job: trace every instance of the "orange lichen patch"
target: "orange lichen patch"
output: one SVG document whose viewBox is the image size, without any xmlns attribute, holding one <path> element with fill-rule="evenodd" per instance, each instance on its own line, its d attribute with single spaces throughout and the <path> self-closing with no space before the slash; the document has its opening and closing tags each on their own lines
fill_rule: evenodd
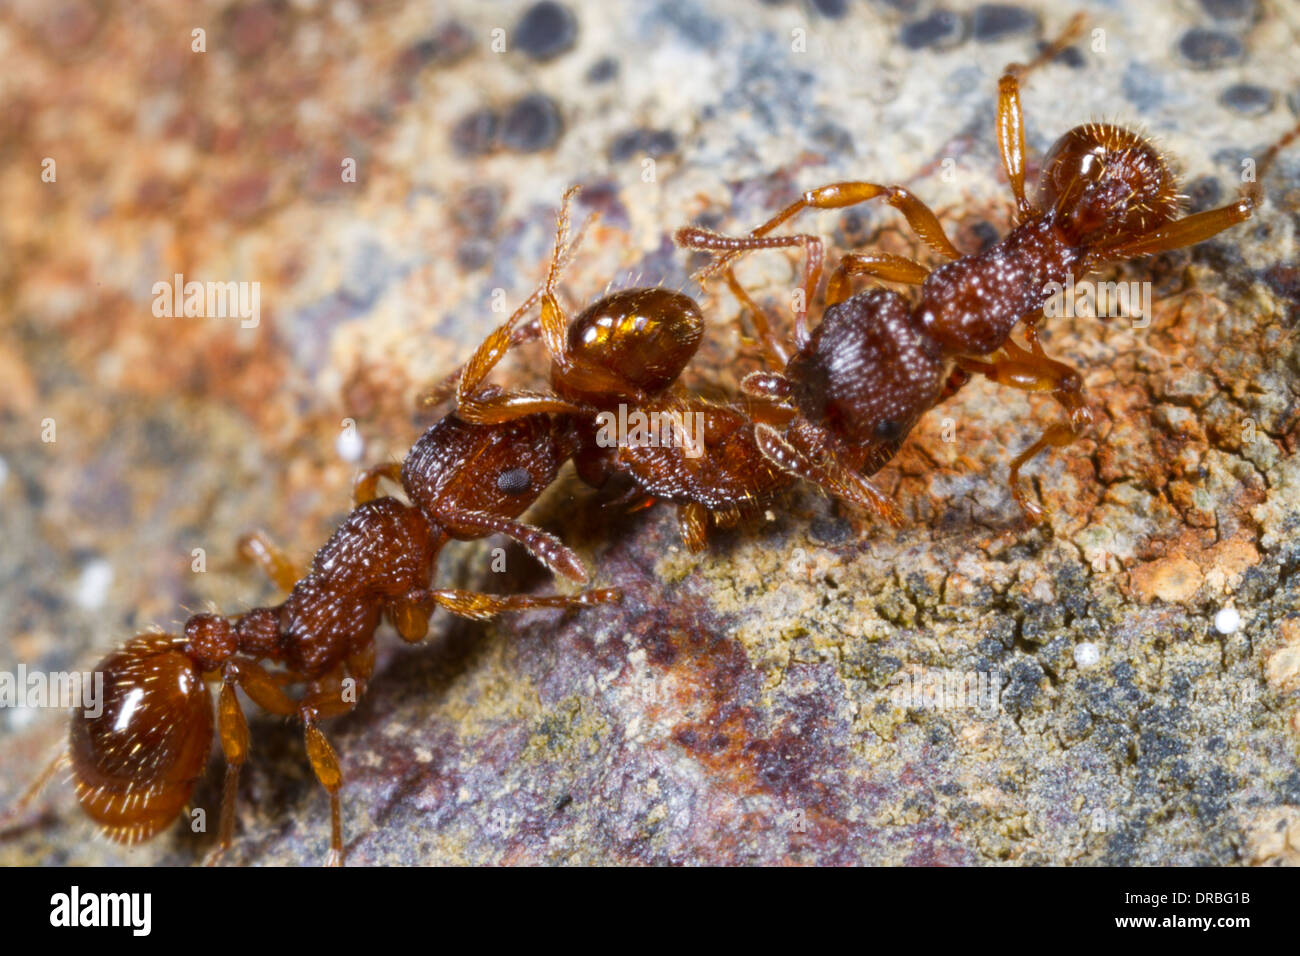
<svg viewBox="0 0 1300 956">
<path fill-rule="evenodd" d="M 1265 665 L 1265 676 L 1269 688 L 1280 693 L 1284 693 L 1300 689 L 1300 619 L 1290 618 L 1281 623 L 1282 644 L 1266 654 Z"/>
<path fill-rule="evenodd" d="M 1243 535 L 1238 535 L 1208 547 L 1200 538 L 1198 532 L 1190 528 L 1170 543 L 1164 556 L 1137 566 L 1130 571 L 1130 585 L 1139 599 L 1148 602 L 1157 599 L 1173 603 L 1187 601 L 1203 587 L 1211 594 L 1222 594 L 1236 587 L 1245 571 L 1258 564 L 1262 558 L 1253 540 Z"/>
<path fill-rule="evenodd" d="M 1178 554 L 1138 566 L 1130 572 L 1130 584 L 1143 601 L 1159 600 L 1178 603 L 1189 600 L 1203 584 L 1204 578 L 1198 565 L 1184 555 Z"/>
<path fill-rule="evenodd" d="M 1261 559 L 1260 553 L 1253 542 L 1243 537 L 1238 536 L 1219 543 L 1205 552 L 1202 561 L 1206 582 L 1213 590 L 1220 591 L 1234 587 L 1240 580 L 1245 571 L 1259 563 Z"/>
</svg>

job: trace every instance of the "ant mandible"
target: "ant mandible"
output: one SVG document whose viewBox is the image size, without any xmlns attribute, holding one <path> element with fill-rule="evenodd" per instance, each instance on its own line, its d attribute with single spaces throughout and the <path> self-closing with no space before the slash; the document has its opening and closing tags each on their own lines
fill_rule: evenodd
<svg viewBox="0 0 1300 956">
<path fill-rule="evenodd" d="M 555 413 L 570 416 L 579 444 L 573 458 L 579 478 L 599 489 L 616 473 L 631 481 L 621 501 L 643 507 L 660 498 L 677 504 L 679 530 L 690 551 L 704 549 L 709 525 L 728 526 L 760 509 L 792 483 L 793 478 L 763 455 L 755 435 L 757 417 L 774 426 L 786 424 L 791 415 L 766 403 L 751 408 L 707 400 L 689 393 L 676 381 L 700 344 L 704 322 L 698 305 L 687 295 L 659 288 L 638 288 L 615 292 L 592 303 L 569 322 L 555 295 L 555 282 L 566 245 L 570 203 L 578 186 L 565 193 L 556 231 L 555 250 L 541 300 L 541 317 L 528 326 L 516 327 L 518 313 L 488 336 L 459 376 L 457 415 L 468 421 L 494 424 L 528 414 Z M 480 384 L 509 348 L 540 335 L 552 360 L 550 372 L 552 391 L 481 392 Z M 607 425 L 618 419 L 621 407 L 624 420 L 637 413 L 643 421 L 668 423 L 643 440 L 623 440 Z M 691 422 L 697 425 L 693 439 L 685 437 Z"/>
<path fill-rule="evenodd" d="M 244 537 L 239 549 L 289 595 L 282 603 L 229 617 L 204 612 L 188 618 L 180 635 L 144 632 L 97 665 L 104 676 L 104 701 L 99 716 L 73 715 L 67 745 L 7 816 L 14 818 L 64 762 L 70 762 L 79 804 L 111 840 L 128 843 L 149 839 L 175 820 L 188 803 L 210 755 L 215 730 L 208 681 L 220 681 L 215 731 L 226 761 L 218 855 L 232 845 L 239 774 L 249 752 L 249 731 L 235 688 L 268 712 L 301 720 L 310 767 L 330 798 L 331 828 L 329 863 L 342 863 L 343 847 L 339 792 L 343 779 L 336 753 L 320 729 L 320 721 L 352 711 L 371 677 L 375 660 L 374 635 L 384 617 L 408 643 L 423 639 L 434 607 L 471 619 L 484 620 L 504 611 L 585 606 L 619 599 L 615 588 L 558 596 L 499 596 L 464 590 L 429 588 L 438 555 L 449 540 L 474 540 L 499 532 L 517 541 L 552 572 L 583 584 L 589 577 L 579 557 L 552 535 L 516 520 L 544 491 L 579 444 L 569 422 L 561 416 L 531 414 L 498 424 L 472 424 L 450 414 L 428 429 L 400 465 L 382 465 L 361 474 L 354 489 L 355 508 L 316 555 L 308 574 L 302 575 L 260 532 Z M 400 482 L 410 503 L 376 495 L 381 478 Z M 285 692 L 290 684 L 304 687 L 300 698 Z"/>
<path fill-rule="evenodd" d="M 1016 227 L 984 252 L 963 256 L 948 238 L 936 215 L 905 187 L 845 181 L 813 189 L 742 238 L 691 226 L 678 229 L 675 240 L 684 247 L 717 254 L 701 275 L 721 273 L 753 321 L 768 360 L 783 370 L 752 372 L 741 385 L 747 394 L 772 401 L 793 415 L 783 431 L 764 421 L 755 429 L 762 452 L 789 473 L 812 481 L 851 504 L 896 523 L 898 510 L 867 478 L 891 458 L 922 414 L 954 393 L 975 373 L 1020 390 L 1049 393 L 1067 412 L 1068 424 L 1054 423 L 1010 464 L 1011 494 L 1031 520 L 1043 520 L 1046 511 L 1021 492 L 1019 469 L 1044 448 L 1068 446 L 1092 421 L 1078 371 L 1044 354 L 1037 325 L 1052 291 L 1104 264 L 1196 244 L 1249 218 L 1262 197 L 1252 189 L 1228 205 L 1181 218 L 1176 179 L 1159 151 L 1139 134 L 1109 123 L 1088 123 L 1069 130 L 1049 151 L 1040 176 L 1037 204 L 1026 196 L 1024 131 L 1019 92 L 1021 78 L 1068 47 L 1084 24 L 1081 14 L 1033 62 L 1008 66 L 999 80 L 997 142 L 1016 205 Z M 899 210 L 922 242 L 950 261 L 931 271 L 912 259 L 881 252 L 844 255 L 828 280 L 822 322 L 809 334 L 806 306 L 817 288 L 825 255 L 820 238 L 807 234 L 772 236 L 768 234 L 805 209 L 841 209 L 880 197 Z M 793 356 L 774 332 L 766 315 L 734 278 L 732 260 L 748 250 L 803 246 L 806 259 L 802 296 L 795 311 Z M 853 275 L 919 286 L 919 300 L 911 307 L 897 292 L 875 289 L 852 294 Z M 1297 129 L 1272 146 L 1257 169 L 1260 176 L 1283 146 L 1296 137 Z M 1010 337 L 1022 323 L 1028 349 Z"/>
</svg>

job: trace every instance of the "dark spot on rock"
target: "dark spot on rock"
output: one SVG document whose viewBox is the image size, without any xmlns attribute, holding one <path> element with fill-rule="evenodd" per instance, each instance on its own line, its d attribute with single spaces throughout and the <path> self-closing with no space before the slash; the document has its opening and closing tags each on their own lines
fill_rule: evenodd
<svg viewBox="0 0 1300 956">
<path fill-rule="evenodd" d="M 1266 270 L 1263 275 L 1264 281 L 1274 293 L 1288 301 L 1285 324 L 1290 328 L 1300 327 L 1300 268 L 1293 264 L 1279 263 Z"/>
<path fill-rule="evenodd" d="M 1185 187 L 1185 192 L 1188 197 L 1189 211 L 1193 213 L 1207 210 L 1218 205 L 1222 194 L 1222 188 L 1217 178 L 1207 175 L 1196 178 Z"/>
<path fill-rule="evenodd" d="M 617 59 L 613 57 L 604 57 L 591 65 L 586 74 L 586 79 L 589 83 L 598 84 L 608 82 L 617 76 L 619 72 L 619 64 Z"/>
<path fill-rule="evenodd" d="M 983 4 L 975 8 L 973 15 L 972 32 L 975 40 L 979 42 L 995 42 L 1018 34 L 1032 32 L 1038 29 L 1039 20 L 1036 14 L 1021 7 L 1009 4 Z"/>
<path fill-rule="evenodd" d="M 559 3 L 543 0 L 527 9 L 514 28 L 513 36 L 516 47 L 535 60 L 544 61 L 558 56 L 572 47 L 577 36 L 577 20 L 571 11 Z"/>
<path fill-rule="evenodd" d="M 1011 713 L 1024 713 L 1033 709 L 1039 701 L 1040 693 L 1046 674 L 1034 660 L 1023 658 L 1012 665 L 1008 680 L 1001 696 L 1002 703 Z"/>
<path fill-rule="evenodd" d="M 558 813 L 573 803 L 573 799 L 572 795 L 566 793 L 557 800 L 553 808 L 553 811 Z"/>
<path fill-rule="evenodd" d="M 873 233 L 869 227 L 870 223 L 869 218 L 859 211 L 851 210 L 842 214 L 838 221 L 837 236 L 842 244 L 854 248 L 860 248 L 869 242 Z"/>
<path fill-rule="evenodd" d="M 721 39 L 724 29 L 722 21 L 706 15 L 702 12 L 697 4 L 688 0 L 662 0 L 657 4 L 651 5 L 652 12 L 647 18 L 647 27 L 654 28 L 665 21 L 680 33 L 682 39 L 691 45 L 703 49 L 711 49 L 716 47 Z"/>
<path fill-rule="evenodd" d="M 812 6 L 819 14 L 830 19 L 841 19 L 846 15 L 848 8 L 848 0 L 812 0 Z"/>
<path fill-rule="evenodd" d="M 500 123 L 499 118 L 495 112 L 489 108 L 481 108 L 465 115 L 453 127 L 451 137 L 454 150 L 461 156 L 470 157 L 486 154 L 494 148 Z"/>
<path fill-rule="evenodd" d="M 506 148 L 523 153 L 540 151 L 549 148 L 557 141 L 563 130 L 563 125 L 558 107 L 551 98 L 543 94 L 530 94 L 511 106 L 502 124 L 501 141 Z"/>
<path fill-rule="evenodd" d="M 1073 69 L 1081 69 L 1086 65 L 1087 61 L 1082 51 L 1076 46 L 1070 46 L 1058 52 L 1053 58 L 1052 62 L 1061 64 Z M 1049 43 L 1040 43 L 1039 47 L 1040 51 L 1048 49 Z"/>
<path fill-rule="evenodd" d="M 482 184 L 469 187 L 461 192 L 452 209 L 452 218 L 458 225 L 471 232 L 480 235 L 489 233 L 494 230 L 498 222 L 504 197 L 504 190 L 497 184 Z"/>
<path fill-rule="evenodd" d="M 251 173 L 228 182 L 222 189 L 225 214 L 231 219 L 239 221 L 247 221 L 255 218 L 265 210 L 270 191 L 270 182 L 267 176 L 261 173 Z"/>
<path fill-rule="evenodd" d="M 409 76 L 425 66 L 447 66 L 459 61 L 472 51 L 473 39 L 469 29 L 459 22 L 452 20 L 444 23 L 435 29 L 432 35 L 407 47 L 399 57 L 396 69 L 399 76 Z"/>
<path fill-rule="evenodd" d="M 904 25 L 900 33 L 900 42 L 909 49 L 921 49 L 925 48 L 946 49 L 960 44 L 967 37 L 967 23 L 965 17 L 953 11 L 943 8 L 938 8 L 925 18 Z"/>
<path fill-rule="evenodd" d="M 817 125 L 810 133 L 811 140 L 828 154 L 840 156 L 853 156 L 856 152 L 852 136 L 850 132 L 837 124 L 827 121 Z"/>
<path fill-rule="evenodd" d="M 466 240 L 458 245 L 456 251 L 456 263 L 463 269 L 467 271 L 474 271 L 483 267 L 490 261 L 494 245 L 490 240 L 473 238 Z"/>
<path fill-rule="evenodd" d="M 1275 102 L 1276 94 L 1268 88 L 1252 84 L 1240 83 L 1229 87 L 1220 95 L 1219 102 L 1226 107 L 1247 116 L 1259 116 L 1271 111 Z"/>
<path fill-rule="evenodd" d="M 1247 25 L 1255 20 L 1258 15 L 1258 0 L 1200 0 L 1200 4 L 1203 10 L 1213 19 L 1238 25 Z"/>
<path fill-rule="evenodd" d="M 608 155 L 611 163 L 619 163 L 638 156 L 646 156 L 657 159 L 675 152 L 678 147 L 675 135 L 670 130 L 657 130 L 645 128 L 638 128 L 619 135 L 614 139 L 609 148 Z"/>
<path fill-rule="evenodd" d="M 1194 28 L 1187 31 L 1178 43 L 1178 50 L 1191 66 L 1197 69 L 1215 69 L 1238 62 L 1244 57 L 1244 45 L 1239 37 L 1216 30 L 1201 28 Z"/>
<path fill-rule="evenodd" d="M 969 226 L 969 231 L 977 247 L 976 252 L 982 252 L 990 248 L 999 241 L 1000 235 L 996 227 L 986 220 L 979 220 Z"/>
<path fill-rule="evenodd" d="M 885 9 L 892 10 L 909 17 L 915 16 L 922 8 L 923 0 L 874 0 L 876 5 Z"/>
<path fill-rule="evenodd" d="M 1276 791 L 1278 802 L 1292 804 L 1300 803 L 1300 771 L 1295 771 L 1279 784 Z"/>
<path fill-rule="evenodd" d="M 1021 637 L 1030 644 L 1045 645 L 1059 629 L 1064 626 L 1064 609 L 1058 604 L 1035 604 L 1026 608 L 1021 627 Z"/>
<path fill-rule="evenodd" d="M 810 522 L 809 529 L 810 537 L 819 544 L 828 545 L 839 545 L 851 540 L 853 533 L 853 527 L 851 522 L 844 518 L 836 516 L 829 516 L 816 518 Z"/>
<path fill-rule="evenodd" d="M 279 13 L 271 3 L 258 3 L 230 10 L 227 30 L 233 52 L 242 59 L 252 59 L 262 56 L 276 42 L 280 26 Z"/>
</svg>

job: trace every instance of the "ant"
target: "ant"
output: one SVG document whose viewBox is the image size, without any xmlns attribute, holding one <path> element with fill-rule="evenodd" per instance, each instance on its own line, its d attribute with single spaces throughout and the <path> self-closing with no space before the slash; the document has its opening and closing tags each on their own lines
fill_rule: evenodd
<svg viewBox="0 0 1300 956">
<path fill-rule="evenodd" d="M 579 186 L 566 191 L 557 224 L 555 250 L 541 297 L 541 319 L 517 328 L 518 312 L 489 335 L 459 374 L 457 416 L 483 425 L 541 413 L 570 415 L 579 444 L 573 460 L 580 479 L 600 489 L 617 473 L 630 481 L 631 488 L 616 502 L 646 508 L 659 498 L 676 503 L 680 534 L 691 552 L 704 549 L 710 523 L 724 528 L 757 511 L 793 482 L 793 478 L 763 454 L 755 432 L 756 420 L 764 417 L 769 425 L 785 424 L 791 416 L 782 409 L 710 401 L 687 393 L 676 381 L 698 348 L 704 328 L 700 307 L 687 295 L 659 288 L 634 288 L 603 296 L 569 322 L 553 291 L 566 247 L 570 203 Z M 551 391 L 479 391 L 480 384 L 509 348 L 540 335 L 551 357 Z M 640 414 L 644 421 L 670 423 L 642 441 L 610 433 L 620 411 L 625 421 Z M 692 441 L 688 435 L 692 421 L 697 427 Z"/>
<path fill-rule="evenodd" d="M 617 589 L 588 590 L 567 596 L 498 596 L 471 591 L 429 588 L 438 555 L 450 540 L 475 540 L 499 532 L 517 541 L 552 572 L 584 585 L 589 577 L 579 557 L 552 535 L 516 520 L 542 494 L 580 443 L 565 417 L 530 413 L 498 424 L 475 424 L 449 414 L 426 430 L 401 464 L 380 465 L 360 474 L 354 488 L 355 507 L 315 556 L 309 572 L 302 576 L 260 531 L 244 537 L 239 550 L 289 595 L 282 603 L 229 617 L 204 612 L 189 617 L 180 635 L 152 632 L 138 635 L 97 665 L 104 676 L 104 698 L 100 716 L 73 715 L 67 745 L 7 816 L 15 816 L 63 763 L 70 762 L 79 804 L 111 840 L 130 844 L 156 835 L 184 810 L 207 763 L 215 732 L 208 681 L 220 681 L 215 729 L 226 763 L 217 857 L 232 845 L 239 773 L 249 751 L 249 731 L 236 692 L 237 687 L 266 712 L 301 720 L 310 766 L 331 800 L 330 865 L 341 865 L 344 853 L 339 794 L 343 779 L 336 753 L 320 729 L 319 722 L 352 711 L 371 677 L 375 660 L 374 633 L 385 617 L 408 643 L 423 639 L 434 607 L 480 621 L 509 610 L 581 607 L 620 599 Z M 410 504 L 376 493 L 382 478 L 401 483 Z M 289 696 L 287 685 L 302 685 L 301 697 Z"/>
<path fill-rule="evenodd" d="M 1053 290 L 1106 264 L 1196 244 L 1248 219 L 1263 199 L 1254 188 L 1222 207 L 1179 218 L 1180 198 L 1174 174 L 1157 149 L 1137 132 L 1097 121 L 1070 129 L 1051 148 L 1042 166 L 1036 203 L 1025 194 L 1026 154 L 1019 91 L 1021 78 L 1068 47 L 1084 24 L 1077 14 L 1062 35 L 1027 65 L 1010 64 L 1000 78 L 996 132 L 1000 155 L 1016 203 L 1016 226 L 984 252 L 963 256 L 950 241 L 934 212 L 904 187 L 863 182 L 841 182 L 810 190 L 744 237 L 729 236 L 691 225 L 678 230 L 675 239 L 682 247 L 716 253 L 700 276 L 723 273 L 730 289 L 751 316 L 767 359 L 783 370 L 752 372 L 741 385 L 748 395 L 769 400 L 792 416 L 782 432 L 766 421 L 756 425 L 756 437 L 764 454 L 788 473 L 812 481 L 848 503 L 897 524 L 899 511 L 867 478 L 893 457 L 921 415 L 953 394 L 975 373 L 1020 390 L 1049 393 L 1067 413 L 1068 424 L 1054 423 L 1010 464 L 1011 494 L 1031 521 L 1041 521 L 1047 513 L 1020 490 L 1019 470 L 1044 448 L 1068 446 L 1093 420 L 1078 371 L 1045 355 L 1037 326 Z M 828 279 L 822 321 L 809 333 L 806 307 L 818 285 L 825 256 L 820 238 L 806 234 L 773 236 L 768 234 L 806 209 L 841 209 L 880 197 L 899 210 L 921 241 L 949 261 L 931 271 L 912 259 L 881 252 L 844 255 Z M 766 315 L 737 282 L 731 263 L 745 251 L 796 246 L 805 249 L 804 282 L 795 312 L 793 356 L 773 331 Z M 873 289 L 853 294 L 851 277 L 861 275 L 920 287 L 914 306 L 893 290 Z M 1300 134 L 1299 128 L 1272 145 L 1257 170 L 1261 175 L 1281 148 Z M 1028 348 L 1010 337 L 1022 325 Z"/>
</svg>

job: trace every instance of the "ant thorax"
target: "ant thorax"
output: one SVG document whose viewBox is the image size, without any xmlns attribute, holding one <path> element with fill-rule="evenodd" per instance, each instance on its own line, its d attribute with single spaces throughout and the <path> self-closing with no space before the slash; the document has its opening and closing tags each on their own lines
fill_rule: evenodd
<svg viewBox="0 0 1300 956">
<path fill-rule="evenodd" d="M 1018 226 L 1003 239 L 982 252 L 944 263 L 933 271 L 923 284 L 916 314 L 921 325 L 948 355 L 988 355 L 1001 347 L 1017 324 L 1027 315 L 1037 313 L 1050 298 L 1052 284 L 1064 285 L 1075 277 L 1086 252 L 1070 244 L 1050 215 L 1037 217 Z"/>
</svg>

